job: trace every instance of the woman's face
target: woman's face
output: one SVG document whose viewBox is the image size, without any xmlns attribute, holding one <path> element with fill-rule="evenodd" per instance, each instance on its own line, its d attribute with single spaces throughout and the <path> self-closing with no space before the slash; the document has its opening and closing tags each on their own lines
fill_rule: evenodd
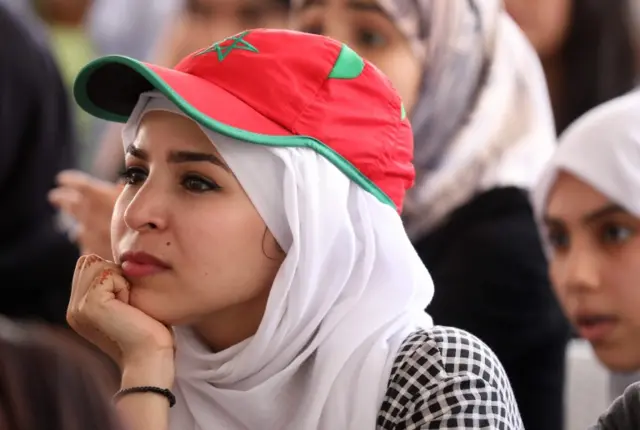
<svg viewBox="0 0 640 430">
<path fill-rule="evenodd" d="M 152 264 L 147 273 L 129 262 L 123 265 L 123 272 L 131 284 L 130 303 L 152 317 L 166 324 L 195 324 L 207 318 L 223 314 L 260 320 L 271 285 L 284 256 L 243 189 L 209 140 L 194 122 L 176 114 L 154 110 L 144 116 L 136 139 L 126 151 L 125 188 L 116 203 L 112 223 L 112 247 L 115 263 L 122 264 L 128 254 L 134 263 L 149 254 L 162 262 Z"/>
<path fill-rule="evenodd" d="M 591 343 L 599 359 L 610 369 L 622 371 L 638 370 L 640 366 L 640 219 L 633 216 L 588 185 L 567 173 L 562 173 L 555 184 L 549 197 L 545 220 L 553 253 L 550 263 L 550 276 L 559 299 L 565 311 L 582 336 Z"/>
<path fill-rule="evenodd" d="M 384 12 L 375 0 L 308 0 L 300 11 L 294 16 L 293 28 L 310 33 L 325 35 L 347 44 L 387 75 L 390 79 L 402 98 L 406 109 L 411 111 L 416 102 L 422 79 L 422 65 L 413 52 L 408 41 Z"/>
<path fill-rule="evenodd" d="M 572 0 L 504 0 L 507 11 L 513 18 L 524 32 L 542 59 L 550 58 L 557 55 L 565 41 L 571 19 L 572 5 Z"/>
</svg>

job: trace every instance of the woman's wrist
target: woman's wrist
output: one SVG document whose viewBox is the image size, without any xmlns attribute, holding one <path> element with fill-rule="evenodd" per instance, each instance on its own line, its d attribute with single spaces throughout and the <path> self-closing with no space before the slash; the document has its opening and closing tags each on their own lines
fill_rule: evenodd
<svg viewBox="0 0 640 430">
<path fill-rule="evenodd" d="M 175 374 L 175 367 L 173 351 L 159 351 L 152 353 L 142 354 L 130 357 L 122 363 L 122 372 L 121 389 L 142 386 L 151 386 L 170 389 L 173 385 Z"/>
<path fill-rule="evenodd" d="M 117 408 L 125 424 L 132 430 L 168 430 L 168 421 L 169 409 L 173 400 L 172 394 L 149 390 L 148 386 L 163 389 L 171 389 L 173 384 L 175 371 L 173 351 L 167 353 L 161 352 L 138 354 L 134 356 L 128 356 L 122 363 L 122 372 L 121 391 L 130 388 L 145 388 L 140 390 L 132 390 L 125 392 L 120 391 L 115 397 Z"/>
</svg>

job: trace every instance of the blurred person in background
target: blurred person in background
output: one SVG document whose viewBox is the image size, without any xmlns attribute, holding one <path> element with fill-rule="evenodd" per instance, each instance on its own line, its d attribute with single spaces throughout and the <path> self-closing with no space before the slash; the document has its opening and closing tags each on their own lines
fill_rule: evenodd
<svg viewBox="0 0 640 430">
<path fill-rule="evenodd" d="M 542 62 L 550 92 L 558 133 L 562 132 L 568 125 L 590 109 L 615 97 L 622 95 L 635 87 L 638 75 L 638 31 L 634 29 L 638 7 L 635 0 L 505 0 L 507 10 L 524 31 L 536 50 Z"/>
<path fill-rule="evenodd" d="M 56 323 L 64 323 L 67 300 L 78 251 L 58 228 L 56 211 L 47 200 L 47 194 L 55 183 L 55 176 L 61 171 L 74 165 L 74 137 L 68 97 L 59 72 L 49 50 L 45 32 L 37 23 L 18 16 L 0 4 L 0 34 L 3 41 L 0 45 L 0 140 L 0 201 L 4 208 L 0 217 L 0 274 L 3 296 L 0 302 L 0 313 L 18 317 L 33 317 Z"/>
<path fill-rule="evenodd" d="M 168 24 L 164 32 L 157 41 L 152 55 L 154 63 L 171 67 L 189 53 L 248 28 L 283 28 L 288 24 L 289 0 L 184 0 L 182 7 Z M 109 128 L 100 145 L 93 169 L 93 176 L 77 171 L 66 171 L 58 177 L 58 188 L 51 193 L 51 201 L 78 222 L 73 234 L 84 254 L 93 253 L 107 259 L 111 258 L 109 225 L 113 206 L 121 188 L 113 183 L 120 172 L 124 155 L 121 138 L 122 126 L 113 123 Z"/>
<path fill-rule="evenodd" d="M 548 83 L 558 133 L 562 132 L 568 125 L 590 109 L 615 97 L 621 96 L 637 86 L 640 54 L 640 0 L 505 0 L 507 10 L 525 32 L 540 56 Z M 613 373 L 610 378 L 610 398 L 617 398 L 629 384 L 640 379 L 640 373 L 629 374 Z"/>
<path fill-rule="evenodd" d="M 637 287 L 640 276 L 640 93 L 635 92 L 611 101 L 590 111 L 567 129 L 560 139 L 560 145 L 534 195 L 536 211 L 549 252 L 551 280 L 565 311 L 581 337 L 590 342 L 597 357 L 604 366 L 615 372 L 632 372 L 640 370 L 640 291 Z"/>
<path fill-rule="evenodd" d="M 528 195 L 556 146 L 556 133 L 544 76 L 537 54 L 497 0 L 363 0 L 356 3 L 345 0 L 297 0 L 294 4 L 295 29 L 324 34 L 346 42 L 388 75 L 400 92 L 412 122 L 415 139 L 416 186 L 409 192 L 404 208 L 404 223 L 420 256 L 431 273 L 436 287 L 434 300 L 428 309 L 437 324 L 459 327 L 476 334 L 494 350 L 502 362 L 511 381 L 527 430 L 560 430 L 563 424 L 564 356 L 570 330 L 550 286 L 547 268 Z"/>
<path fill-rule="evenodd" d="M 93 4 L 92 0 L 36 0 L 32 2 L 34 11 L 43 21 L 47 27 L 51 45 L 56 59 L 62 72 L 65 84 L 70 88 L 75 77 L 85 61 L 89 61 L 95 57 L 97 53 L 86 29 L 86 18 Z"/>
<path fill-rule="evenodd" d="M 114 379 L 100 360 L 68 333 L 42 325 L 19 323 L 0 317 L 0 429 L 8 430 L 122 430 L 109 401 L 110 396 L 117 388 Z"/>
<path fill-rule="evenodd" d="M 88 34 L 85 23 L 87 15 L 93 2 L 89 0 L 35 0 L 33 9 L 46 25 L 54 57 L 62 74 L 64 83 L 68 92 L 72 88 L 73 80 L 84 63 L 96 57 L 98 53 Z M 81 110 L 76 108 L 73 113 L 75 118 L 76 134 L 78 143 L 77 148 L 76 159 L 79 166 L 83 167 L 87 166 L 91 157 L 91 143 L 92 133 L 95 122 L 92 118 Z"/>
</svg>

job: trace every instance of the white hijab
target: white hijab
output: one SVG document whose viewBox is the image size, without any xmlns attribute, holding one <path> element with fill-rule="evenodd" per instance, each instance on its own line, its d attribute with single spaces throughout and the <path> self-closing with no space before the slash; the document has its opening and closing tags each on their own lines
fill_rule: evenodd
<svg viewBox="0 0 640 430">
<path fill-rule="evenodd" d="M 199 342 L 188 327 L 176 327 L 177 361 L 175 392 L 178 400 L 170 415 L 170 429 L 175 430 L 245 429 L 278 430 L 303 430 L 374 429 L 394 360 L 403 341 L 413 330 L 431 327 L 431 320 L 424 311 L 433 294 L 433 285 L 428 272 L 413 249 L 397 212 L 354 184 L 330 162 L 312 150 L 299 148 L 269 148 L 234 140 L 201 127 L 232 170 L 287 255 L 274 281 L 262 323 L 254 336 L 222 352 L 212 353 Z M 133 141 L 142 115 L 150 110 L 162 110 L 184 115 L 169 100 L 153 91 L 142 96 L 124 132 L 125 146 Z"/>
<path fill-rule="evenodd" d="M 640 93 L 634 92 L 603 104 L 591 110 L 571 125 L 560 138 L 559 146 L 548 165 L 533 195 L 533 202 L 536 216 L 540 221 L 544 214 L 549 194 L 561 170 L 569 173 L 586 183 L 634 215 L 640 217 Z"/>
</svg>

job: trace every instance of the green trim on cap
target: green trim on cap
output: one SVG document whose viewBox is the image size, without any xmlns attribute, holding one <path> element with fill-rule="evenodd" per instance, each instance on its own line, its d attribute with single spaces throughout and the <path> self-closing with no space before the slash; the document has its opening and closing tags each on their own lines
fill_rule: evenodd
<svg viewBox="0 0 640 430">
<path fill-rule="evenodd" d="M 361 75 L 365 66 L 364 60 L 354 51 L 345 44 L 343 44 L 339 55 L 329 75 L 329 79 L 354 79 Z"/>
<path fill-rule="evenodd" d="M 277 136 L 258 134 L 227 125 L 209 117 L 192 106 L 169 86 L 152 70 L 142 63 L 134 59 L 123 56 L 111 55 L 94 60 L 84 67 L 80 72 L 74 84 L 74 96 L 80 107 L 93 116 L 110 121 L 124 123 L 128 121 L 128 116 L 118 115 L 96 106 L 87 94 L 87 84 L 93 72 L 105 65 L 117 63 L 127 66 L 142 76 L 154 87 L 162 93 L 183 112 L 192 119 L 208 129 L 232 138 L 259 145 L 275 147 L 305 147 L 313 150 L 323 156 L 344 173 L 347 177 L 374 196 L 380 201 L 397 209 L 393 201 L 374 183 L 352 164 L 331 148 L 315 138 L 308 136 Z"/>
</svg>

